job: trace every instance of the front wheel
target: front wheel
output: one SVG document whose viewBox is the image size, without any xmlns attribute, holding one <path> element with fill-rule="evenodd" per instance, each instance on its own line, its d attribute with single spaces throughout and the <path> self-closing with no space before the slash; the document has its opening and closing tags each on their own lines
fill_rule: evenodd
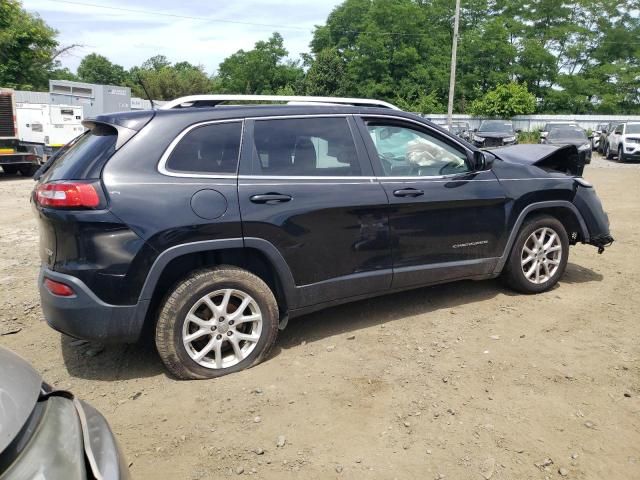
<svg viewBox="0 0 640 480">
<path fill-rule="evenodd" d="M 605 147 L 605 155 L 606 159 L 611 160 L 613 157 L 613 155 L 611 151 L 610 145 L 607 142 L 607 144 Z"/>
<path fill-rule="evenodd" d="M 623 163 L 626 161 L 624 154 L 623 148 L 621 145 L 618 150 L 618 162 Z"/>
<path fill-rule="evenodd" d="M 155 335 L 157 350 L 166 367 L 177 377 L 183 379 L 200 379 L 213 378 L 245 369 L 262 361 L 267 355 L 274 343 L 278 332 L 278 307 L 273 293 L 260 278 L 242 269 L 231 266 L 221 266 L 211 269 L 196 271 L 177 285 L 164 302 L 157 322 Z"/>
<path fill-rule="evenodd" d="M 540 293 L 550 290 L 559 280 L 565 270 L 568 258 L 569 248 L 568 236 L 562 223 L 552 216 L 537 216 L 525 221 L 514 243 L 508 260 L 503 273 L 503 278 L 508 287 L 523 293 Z"/>
</svg>

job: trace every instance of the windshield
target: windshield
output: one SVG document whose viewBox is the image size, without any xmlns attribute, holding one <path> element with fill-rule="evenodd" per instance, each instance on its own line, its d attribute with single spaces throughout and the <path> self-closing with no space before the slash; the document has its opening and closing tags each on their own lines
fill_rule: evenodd
<svg viewBox="0 0 640 480">
<path fill-rule="evenodd" d="M 628 124 L 626 129 L 626 133 L 629 134 L 640 134 L 640 123 L 636 124 Z"/>
<path fill-rule="evenodd" d="M 587 141 L 586 131 L 579 129 L 561 128 L 563 129 L 554 129 L 549 132 L 548 138 L 549 140 L 564 141 Z"/>
<path fill-rule="evenodd" d="M 484 121 L 481 125 L 478 132 L 494 132 L 513 133 L 513 126 L 511 122 L 499 121 Z"/>
</svg>

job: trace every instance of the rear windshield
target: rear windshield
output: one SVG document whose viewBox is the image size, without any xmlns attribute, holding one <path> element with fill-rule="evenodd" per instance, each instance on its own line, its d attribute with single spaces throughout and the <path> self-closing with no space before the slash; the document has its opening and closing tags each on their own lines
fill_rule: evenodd
<svg viewBox="0 0 640 480">
<path fill-rule="evenodd" d="M 99 177 L 101 168 L 109 157 L 115 152 L 117 137 L 117 132 L 113 127 L 97 124 L 92 128 L 66 146 L 58 153 L 44 175 L 47 181 L 71 179 L 87 179 Z"/>
</svg>

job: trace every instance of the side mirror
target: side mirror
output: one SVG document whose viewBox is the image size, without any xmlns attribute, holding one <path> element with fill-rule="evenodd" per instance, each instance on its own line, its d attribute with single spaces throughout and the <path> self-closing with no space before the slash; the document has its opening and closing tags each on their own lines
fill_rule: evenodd
<svg viewBox="0 0 640 480">
<path fill-rule="evenodd" d="M 479 130 L 476 128 L 474 128 L 473 131 L 475 133 Z"/>
<path fill-rule="evenodd" d="M 522 133 L 522 129 L 515 129 L 515 133 L 518 134 Z"/>
<path fill-rule="evenodd" d="M 495 157 L 493 155 L 480 151 L 474 151 L 473 156 L 474 170 L 478 171 L 485 170 L 491 170 L 493 163 Z"/>
</svg>

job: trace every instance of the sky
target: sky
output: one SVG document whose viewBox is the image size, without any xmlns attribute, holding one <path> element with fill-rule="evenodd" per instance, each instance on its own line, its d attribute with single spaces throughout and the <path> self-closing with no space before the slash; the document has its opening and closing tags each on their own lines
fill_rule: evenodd
<svg viewBox="0 0 640 480">
<path fill-rule="evenodd" d="M 30 12 L 39 14 L 44 21 L 59 32 L 58 38 L 61 46 L 76 44 L 83 45 L 61 58 L 62 64 L 74 72 L 83 56 L 95 52 L 126 68 L 138 65 L 154 55 L 165 55 L 171 62 L 184 61 L 203 66 L 210 75 L 223 59 L 240 49 L 251 49 L 257 41 L 267 39 L 275 30 L 280 33 L 291 58 L 297 58 L 299 54 L 308 51 L 314 25 L 324 24 L 329 13 L 342 0 L 307 0 L 303 2 L 292 0 L 240 0 L 232 1 L 210 0 L 96 0 L 23 0 L 23 7 Z"/>
</svg>

